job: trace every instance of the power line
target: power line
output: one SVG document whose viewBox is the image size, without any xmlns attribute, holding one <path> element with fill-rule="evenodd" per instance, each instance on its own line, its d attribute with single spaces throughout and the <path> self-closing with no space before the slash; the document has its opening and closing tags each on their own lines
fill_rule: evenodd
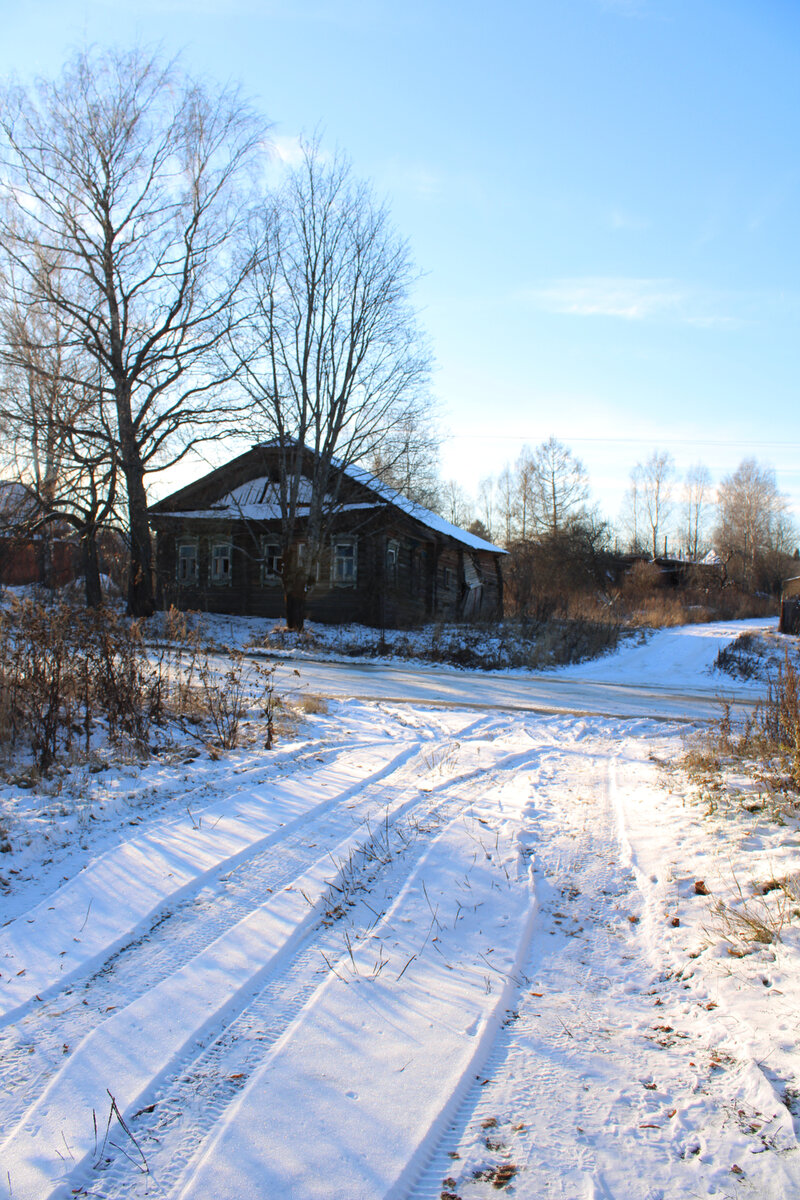
<svg viewBox="0 0 800 1200">
<path fill-rule="evenodd" d="M 778 441 L 755 441 L 751 439 L 727 439 L 696 437 L 692 438 L 661 437 L 657 439 L 642 437 L 578 436 L 563 439 L 572 443 L 625 444 L 639 445 L 653 443 L 678 445 L 701 446 L 769 448 L 800 449 L 800 442 L 782 440 Z M 518 434 L 467 433 L 446 434 L 444 441 L 465 440 L 530 442 L 536 440 L 540 435 L 531 436 Z"/>
</svg>

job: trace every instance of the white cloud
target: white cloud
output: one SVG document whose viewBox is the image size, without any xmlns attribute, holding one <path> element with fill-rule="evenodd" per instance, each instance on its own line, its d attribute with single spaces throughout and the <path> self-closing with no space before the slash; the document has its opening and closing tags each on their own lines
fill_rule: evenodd
<svg viewBox="0 0 800 1200">
<path fill-rule="evenodd" d="M 643 231 L 651 228 L 651 222 L 647 219 L 622 209 L 616 208 L 611 211 L 609 218 L 609 223 L 613 229 L 637 231 Z"/>
<path fill-rule="evenodd" d="M 766 312 L 778 301 L 785 310 L 788 301 L 767 293 L 738 293 L 699 287 L 668 278 L 589 276 L 551 280 L 524 291 L 521 297 L 542 311 L 570 316 L 615 318 L 628 321 L 656 321 L 691 326 L 698 329 L 733 329 L 764 319 Z"/>
<path fill-rule="evenodd" d="M 545 311 L 582 316 L 605 316 L 633 320 L 639 320 L 664 315 L 677 316 L 687 299 L 686 293 L 672 280 L 616 277 L 584 277 L 571 279 L 554 280 L 542 287 L 532 289 L 526 292 L 527 298 Z"/>
<path fill-rule="evenodd" d="M 296 166 L 302 161 L 304 152 L 304 139 L 299 135 L 278 134 L 270 137 L 270 146 L 276 156 L 283 166 Z"/>
</svg>

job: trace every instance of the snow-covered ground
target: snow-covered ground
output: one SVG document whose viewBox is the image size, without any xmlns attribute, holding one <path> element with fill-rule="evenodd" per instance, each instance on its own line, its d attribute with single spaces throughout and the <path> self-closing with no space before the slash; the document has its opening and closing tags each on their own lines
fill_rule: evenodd
<svg viewBox="0 0 800 1200">
<path fill-rule="evenodd" d="M 800 830 L 794 816 L 776 824 L 757 804 L 708 810 L 676 765 L 688 726 L 647 717 L 531 711 L 492 698 L 488 677 L 479 677 L 469 702 L 334 699 L 272 753 L 249 746 L 217 758 L 184 756 L 57 775 L 40 795 L 3 786 L 0 814 L 11 848 L 3 855 L 0 942 L 0 1195 L 17 1200 L 160 1197 L 171 1200 L 454 1200 L 503 1194 L 530 1200 L 664 1200 L 710 1196 L 787 1200 L 800 1194 L 799 903 L 771 883 L 800 873 Z M 681 696 L 714 695 L 726 684 L 712 668 L 718 650 L 744 628 L 731 624 L 663 631 L 604 660 L 559 672 L 559 679 L 650 691 L 672 686 L 677 717 Z M 776 936 L 762 943 L 746 937 L 729 913 L 751 915 Z"/>
</svg>

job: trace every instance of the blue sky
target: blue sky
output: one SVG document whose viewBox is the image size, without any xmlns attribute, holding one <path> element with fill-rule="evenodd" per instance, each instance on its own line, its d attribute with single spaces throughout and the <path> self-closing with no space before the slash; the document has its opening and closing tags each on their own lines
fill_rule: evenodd
<svg viewBox="0 0 800 1200">
<path fill-rule="evenodd" d="M 451 436 L 443 450 L 443 471 L 471 489 L 529 444 L 554 436 L 571 446 L 589 469 L 594 495 L 610 517 L 616 516 L 630 468 L 657 448 L 672 451 L 680 469 L 704 460 L 717 480 L 750 454 L 771 466 L 800 514 L 800 431 L 797 418 L 800 357 L 800 5 L 794 0 L 505 0 L 490 5 L 467 0 L 92 0 L 1 0 L 0 72 L 54 75 L 70 48 L 85 41 L 161 43 L 168 52 L 182 50 L 189 70 L 240 82 L 272 121 L 279 144 L 321 126 L 326 144 L 341 146 L 386 199 L 422 273 L 416 297 L 437 359 L 435 386 Z"/>
</svg>

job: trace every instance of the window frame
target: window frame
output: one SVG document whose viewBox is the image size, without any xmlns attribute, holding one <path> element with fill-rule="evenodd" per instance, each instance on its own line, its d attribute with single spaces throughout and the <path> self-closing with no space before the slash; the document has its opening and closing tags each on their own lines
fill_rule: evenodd
<svg viewBox="0 0 800 1200">
<path fill-rule="evenodd" d="M 358 565 L 358 552 L 357 537 L 341 535 L 331 539 L 331 582 L 334 587 L 345 588 L 353 588 L 357 587 Z M 350 568 L 350 577 L 345 577 L 340 568 L 344 564 L 348 564 Z M 340 547 L 349 547 L 353 554 L 342 556 L 340 552 Z"/>
<path fill-rule="evenodd" d="M 179 587 L 190 587 L 197 586 L 199 581 L 199 543 L 197 538 L 179 537 L 176 542 L 175 572 L 176 582 Z M 189 559 L 194 566 L 190 575 L 183 576 L 181 572 L 182 563 Z M 183 550 L 192 550 L 191 556 L 182 554 Z"/>
<path fill-rule="evenodd" d="M 396 587 L 398 580 L 399 561 L 400 555 L 400 544 L 398 540 L 394 538 L 389 538 L 386 543 L 385 554 L 385 576 L 387 584 Z"/>
<path fill-rule="evenodd" d="M 279 586 L 282 582 L 282 574 L 283 556 L 280 541 L 262 537 L 261 542 L 261 581 L 263 586 Z M 273 570 L 268 569 L 268 564 L 271 560 L 274 564 Z M 267 552 L 272 549 L 278 552 L 272 555 Z"/>
<path fill-rule="evenodd" d="M 233 541 L 229 538 L 225 539 L 221 538 L 210 539 L 209 550 L 209 585 L 215 587 L 228 587 L 232 585 L 233 565 Z M 228 567 L 227 576 L 219 576 L 215 570 L 215 564 L 222 557 L 227 557 Z M 228 552 L 225 556 L 217 552 L 223 549 Z"/>
</svg>

